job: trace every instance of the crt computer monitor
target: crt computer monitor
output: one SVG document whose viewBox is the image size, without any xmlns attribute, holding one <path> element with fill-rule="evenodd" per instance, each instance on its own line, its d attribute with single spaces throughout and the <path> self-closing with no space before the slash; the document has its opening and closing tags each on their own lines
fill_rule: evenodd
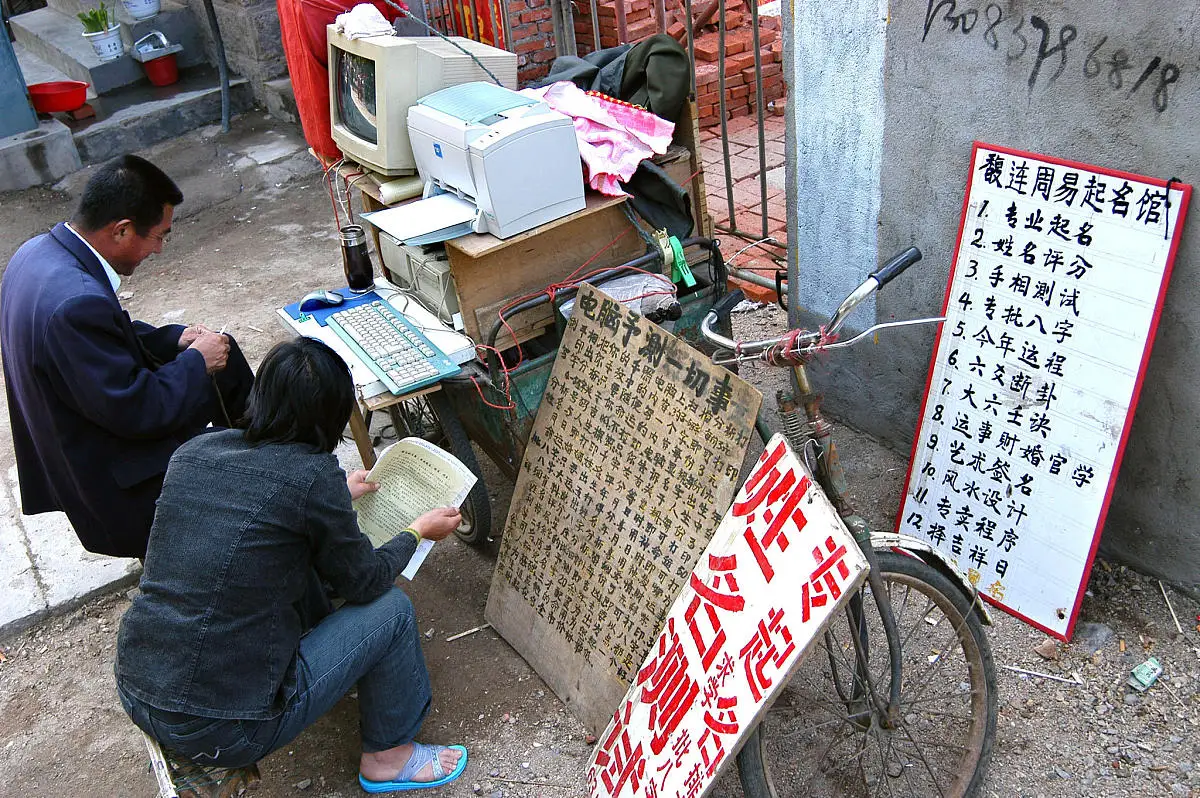
<svg viewBox="0 0 1200 798">
<path fill-rule="evenodd" d="M 407 110 L 419 99 L 435 91 L 466 82 L 492 80 L 474 60 L 451 42 L 458 44 L 485 65 L 507 89 L 517 88 L 517 61 L 513 53 L 463 38 L 377 36 L 354 39 L 347 38 L 330 25 L 327 29 L 331 127 L 332 138 L 345 156 L 376 172 L 391 176 L 411 175 L 417 172 L 407 130 Z"/>
</svg>

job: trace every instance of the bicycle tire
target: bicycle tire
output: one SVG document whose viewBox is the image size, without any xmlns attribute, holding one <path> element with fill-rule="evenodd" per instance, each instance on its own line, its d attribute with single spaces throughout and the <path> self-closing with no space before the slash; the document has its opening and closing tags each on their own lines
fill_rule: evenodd
<svg viewBox="0 0 1200 798">
<path fill-rule="evenodd" d="M 855 700 L 843 701 L 833 675 L 838 673 L 843 693 L 854 682 L 853 609 L 849 608 L 834 619 L 738 754 L 739 773 L 746 798 L 900 795 L 962 797 L 977 793 L 991 757 L 997 714 L 996 670 L 982 625 L 967 596 L 940 572 L 920 559 L 889 551 L 877 553 L 880 573 L 892 602 L 902 643 L 901 704 L 896 723 L 890 729 L 881 724 L 880 713 Z M 891 678 L 887 639 L 868 583 L 861 592 L 867 660 L 879 692 L 886 699 Z"/>
<path fill-rule="evenodd" d="M 439 391 L 428 394 L 424 397 L 440 425 L 441 437 L 440 445 L 460 460 L 478 478 L 461 508 L 462 520 L 455 533 L 460 540 L 472 546 L 485 546 L 490 539 L 491 525 L 491 515 L 490 500 L 482 472 L 469 439 L 451 403 Z"/>
</svg>

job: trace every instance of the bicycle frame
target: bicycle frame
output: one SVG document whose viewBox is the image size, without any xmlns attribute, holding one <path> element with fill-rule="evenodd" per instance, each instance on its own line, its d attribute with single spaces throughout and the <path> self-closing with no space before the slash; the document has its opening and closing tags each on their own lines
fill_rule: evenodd
<svg viewBox="0 0 1200 798">
<path fill-rule="evenodd" d="M 970 583 L 937 549 L 919 540 L 895 533 L 875 535 L 849 502 L 849 488 L 832 435 L 833 426 L 822 416 L 819 397 L 808 378 L 807 361 L 814 352 L 848 347 L 882 329 L 944 321 L 942 317 L 927 318 L 877 324 L 846 341 L 837 341 L 836 334 L 855 307 L 922 257 L 919 251 L 912 247 L 880 268 L 851 293 L 819 332 L 808 332 L 792 337 L 740 343 L 715 334 L 711 329 L 721 312 L 733 306 L 730 302 L 712 310 L 701 327 L 704 336 L 727 351 L 714 355 L 713 362 L 724 363 L 767 358 L 768 352 L 790 364 L 792 393 L 780 392 L 777 398 L 783 433 L 795 452 L 804 459 L 852 535 L 870 566 L 868 578 L 888 643 L 891 672 L 889 694 L 885 702 L 870 677 L 865 645 L 855 646 L 856 667 L 855 684 L 849 689 L 834 679 L 841 699 L 851 708 L 869 698 L 879 712 L 883 725 L 893 726 L 899 711 L 901 678 L 901 648 L 895 616 L 882 579 L 875 547 L 896 549 L 935 561 L 935 565 L 959 584 L 979 613 L 984 625 L 992 622 Z M 861 600 L 856 596 L 846 610 L 853 636 L 866 635 Z M 798 305 L 793 281 L 789 281 L 789 327 L 795 324 L 792 317 Z M 755 424 L 765 443 L 772 432 L 760 418 Z M 809 445 L 816 446 L 815 463 L 808 460 Z M 790 345 L 785 351 L 778 348 L 785 340 Z"/>
</svg>

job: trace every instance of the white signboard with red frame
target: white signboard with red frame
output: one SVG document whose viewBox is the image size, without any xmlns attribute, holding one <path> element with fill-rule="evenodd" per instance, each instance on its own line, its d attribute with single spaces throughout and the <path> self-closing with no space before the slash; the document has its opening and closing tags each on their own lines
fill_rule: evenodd
<svg viewBox="0 0 1200 798">
<path fill-rule="evenodd" d="M 630 688 L 600 738 L 587 776 L 592 798 L 699 798 L 709 789 L 827 623 L 868 574 L 867 562 L 829 501 L 781 436 L 775 436 L 768 444 L 676 600 L 659 635 Z"/>
<path fill-rule="evenodd" d="M 955 260 L 951 270 L 944 309 L 946 319 L 936 345 L 902 507 L 897 519 L 898 531 L 929 541 L 947 555 L 990 602 L 1058 638 L 1069 639 L 1112 494 L 1149 355 L 1191 190 L 1189 186 L 978 143 L 974 147 Z"/>
</svg>

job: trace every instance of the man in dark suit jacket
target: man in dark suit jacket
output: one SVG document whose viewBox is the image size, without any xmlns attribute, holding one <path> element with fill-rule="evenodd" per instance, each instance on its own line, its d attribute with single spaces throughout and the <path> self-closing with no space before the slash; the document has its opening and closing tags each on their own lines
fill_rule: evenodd
<svg viewBox="0 0 1200 798">
<path fill-rule="evenodd" d="M 74 219 L 26 242 L 12 258 L 0 284 L 0 345 L 23 509 L 27 514 L 64 510 L 86 550 L 116 556 L 143 558 L 157 500 L 170 456 L 181 443 L 201 432 L 210 423 L 228 427 L 242 416 L 254 375 L 233 341 L 202 326 L 169 325 L 159 328 L 131 319 L 118 302 L 119 275 L 130 275 L 146 257 L 161 252 L 182 194 L 171 179 L 150 162 L 129 154 L 103 166 L 87 183 Z"/>
</svg>

